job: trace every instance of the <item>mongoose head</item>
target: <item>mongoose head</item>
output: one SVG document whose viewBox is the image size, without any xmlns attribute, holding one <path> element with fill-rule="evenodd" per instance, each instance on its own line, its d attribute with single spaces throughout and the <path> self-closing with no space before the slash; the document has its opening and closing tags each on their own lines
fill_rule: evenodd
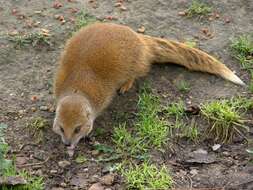
<svg viewBox="0 0 253 190">
<path fill-rule="evenodd" d="M 57 106 L 56 111 L 56 115 L 54 121 L 53 128 L 54 132 L 60 135 L 64 144 L 73 148 L 76 146 L 80 139 L 86 136 L 92 131 L 94 118 L 93 116 L 91 107 L 88 101 L 84 96 L 78 95 L 70 95 L 64 97 L 59 100 Z"/>
</svg>

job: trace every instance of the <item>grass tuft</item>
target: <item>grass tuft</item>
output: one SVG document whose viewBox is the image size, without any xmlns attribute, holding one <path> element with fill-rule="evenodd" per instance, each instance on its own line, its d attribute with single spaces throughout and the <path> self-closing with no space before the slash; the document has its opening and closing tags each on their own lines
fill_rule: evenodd
<svg viewBox="0 0 253 190">
<path fill-rule="evenodd" d="M 75 23 L 75 26 L 74 31 L 77 31 L 83 27 L 87 26 L 88 25 L 97 21 L 95 17 L 90 15 L 89 14 L 84 12 L 85 11 L 81 11 L 77 16 Z"/>
<path fill-rule="evenodd" d="M 251 78 L 248 88 L 251 93 L 253 93 L 253 71 L 251 71 L 252 73 L 251 74 Z"/>
<path fill-rule="evenodd" d="M 253 93 L 253 32 L 252 35 L 243 35 L 231 41 L 231 48 L 234 54 L 234 57 L 239 61 L 243 68 L 249 71 L 251 77 L 249 87 L 248 87 L 250 92 Z"/>
<path fill-rule="evenodd" d="M 160 167 L 162 168 L 157 168 L 156 166 L 151 164 L 151 165 L 146 162 L 145 162 L 140 165 L 132 165 L 127 169 L 126 170 L 122 169 L 122 174 L 125 178 L 127 189 L 136 189 L 140 190 L 151 189 L 167 189 L 171 188 L 172 184 L 172 179 L 169 173 L 169 172 L 165 166 Z"/>
<path fill-rule="evenodd" d="M 161 109 L 159 105 L 160 104 L 159 99 L 151 94 L 147 89 L 143 89 L 143 90 L 139 97 L 138 108 L 139 111 L 137 115 L 138 119 L 137 123 L 136 124 L 138 130 L 137 133 L 140 137 L 141 138 L 146 139 L 146 142 L 151 146 L 159 149 L 167 142 L 168 132 L 168 127 L 164 120 L 158 117 L 158 113 Z"/>
<path fill-rule="evenodd" d="M 148 144 L 145 143 L 144 139 L 141 138 L 137 136 L 137 137 L 135 136 L 127 130 L 125 124 L 124 125 L 120 125 L 120 126 L 114 129 L 113 137 L 113 141 L 115 144 L 117 148 L 117 151 L 122 154 L 123 153 L 127 153 L 131 156 L 135 156 L 147 152 L 148 148 L 149 148 Z"/>
<path fill-rule="evenodd" d="M 184 44 L 191 48 L 196 48 L 197 46 L 197 42 L 194 40 L 188 40 L 184 42 Z"/>
<path fill-rule="evenodd" d="M 7 152 L 9 148 L 8 144 L 4 141 L 4 131 L 3 131 L 6 127 L 6 125 L 2 123 L 0 123 L 0 176 L 6 177 L 15 176 L 20 176 L 24 178 L 28 183 L 26 185 L 8 186 L 1 186 L 1 189 L 4 190 L 42 190 L 44 189 L 44 185 L 43 178 L 41 177 L 34 177 L 30 175 L 29 174 L 29 173 L 24 170 L 18 172 L 15 166 L 11 160 L 7 160 L 6 157 Z"/>
<path fill-rule="evenodd" d="M 180 101 L 176 103 L 171 103 L 168 107 L 167 106 L 165 110 L 167 115 L 172 116 L 173 116 L 177 119 L 182 118 L 185 114 L 184 104 L 183 101 L 180 100 Z"/>
<path fill-rule="evenodd" d="M 151 157 L 148 154 L 152 148 L 162 150 L 162 147 L 167 141 L 169 129 L 167 125 L 164 120 L 159 117 L 159 112 L 161 111 L 160 102 L 158 98 L 152 94 L 150 88 L 146 85 L 141 91 L 139 96 L 138 107 L 138 112 L 136 115 L 136 120 L 134 128 L 127 128 L 126 123 L 122 124 L 114 128 L 113 138 L 112 139 L 116 146 L 116 152 L 120 155 L 123 160 L 120 167 L 118 170 L 122 175 L 124 177 L 127 189 L 138 189 L 142 190 L 147 189 L 170 189 L 172 185 L 172 179 L 168 171 L 165 166 L 158 168 L 154 165 L 149 165 L 147 160 Z M 133 164 L 133 159 L 144 161 L 145 162 L 139 165 Z"/>
<path fill-rule="evenodd" d="M 187 119 L 186 115 L 185 108 L 183 101 L 180 100 L 179 102 L 173 103 L 166 107 L 165 110 L 166 115 L 170 117 L 168 118 L 174 119 L 173 122 L 170 123 L 170 128 L 169 126 L 170 132 L 169 131 L 170 137 L 174 137 L 185 138 L 190 139 L 190 140 L 195 142 L 198 140 L 199 136 L 199 132 L 198 128 L 195 123 L 188 124 L 184 122 L 184 119 Z"/>
<path fill-rule="evenodd" d="M 36 131 L 38 130 L 42 130 L 48 127 L 48 122 L 44 119 L 40 117 L 36 117 L 38 118 L 33 118 L 29 124 L 27 126 L 31 129 Z"/>
<path fill-rule="evenodd" d="M 105 134 L 106 130 L 102 128 L 98 128 L 94 129 L 94 135 L 97 136 L 101 136 Z"/>
<path fill-rule="evenodd" d="M 235 135 L 236 134 L 243 135 L 243 132 L 249 128 L 245 125 L 244 126 L 245 120 L 244 121 L 243 118 L 241 111 L 245 111 L 252 107 L 253 103 L 249 100 L 240 98 L 236 99 L 234 98 L 230 100 L 222 100 L 218 101 L 218 100 L 208 103 L 202 105 L 201 108 L 201 112 L 204 117 L 206 117 L 211 124 L 211 126 L 208 133 L 212 133 L 215 137 L 215 139 L 224 142 L 228 142 L 232 140 Z"/>
<path fill-rule="evenodd" d="M 7 127 L 7 125 L 3 123 L 0 123 L 0 176 L 3 175 L 4 171 L 12 165 L 12 161 L 5 158 L 6 155 L 8 151 L 9 147 L 7 143 L 5 142 L 4 137 L 4 131 Z"/>
<path fill-rule="evenodd" d="M 243 68 L 248 69 L 248 68 L 252 68 L 253 64 L 253 40 L 252 36 L 246 35 L 242 35 L 237 38 L 233 40 L 232 39 L 231 47 L 234 53 L 234 57 L 242 64 Z"/>
<path fill-rule="evenodd" d="M 10 41 L 14 42 L 15 46 L 20 48 L 28 45 L 32 45 L 34 47 L 39 45 L 52 46 L 52 44 L 50 40 L 51 39 L 50 36 L 46 35 L 45 35 L 41 32 L 36 32 L 32 33 L 23 35 L 17 35 L 9 38 Z"/>
<path fill-rule="evenodd" d="M 20 176 L 24 178 L 28 183 L 26 185 L 8 186 L 2 186 L 2 190 L 43 190 L 44 188 L 44 186 L 43 177 L 34 177 L 30 175 L 27 171 L 23 170 L 19 172 L 17 172 L 15 166 L 10 166 L 5 172 L 3 176 L 7 177 L 12 176 Z"/>
<path fill-rule="evenodd" d="M 191 17 L 198 16 L 204 16 L 208 14 L 212 11 L 212 7 L 211 7 L 208 5 L 199 1 L 200 0 L 193 0 L 189 8 L 186 10 L 187 16 Z"/>
<path fill-rule="evenodd" d="M 76 157 L 75 161 L 76 163 L 81 164 L 85 163 L 87 160 L 85 156 L 81 154 L 80 154 Z"/>
<path fill-rule="evenodd" d="M 49 127 L 49 126 L 48 122 L 44 119 L 40 117 L 36 117 L 38 118 L 34 118 L 30 121 L 31 122 L 27 124 L 27 126 L 29 130 L 32 134 L 37 140 L 37 143 L 41 142 L 43 138 L 43 130 Z"/>
<path fill-rule="evenodd" d="M 189 83 L 186 83 L 188 82 L 184 80 L 180 80 L 177 84 L 178 85 L 176 85 L 179 91 L 183 93 L 188 93 L 190 91 L 190 87 Z"/>
<path fill-rule="evenodd" d="M 184 125 L 184 128 L 183 126 L 182 131 L 180 135 L 181 138 L 184 137 L 189 139 L 194 142 L 197 142 L 199 138 L 200 134 L 199 130 L 197 126 L 192 124 L 193 125 L 187 126 L 189 125 Z"/>
<path fill-rule="evenodd" d="M 126 124 L 122 124 L 118 127 L 115 127 L 113 135 L 113 140 L 116 145 L 118 152 L 125 153 L 133 157 L 143 158 L 143 154 L 148 153 L 146 152 L 152 148 L 154 148 L 162 151 L 162 147 L 167 141 L 169 129 L 166 123 L 163 119 L 159 118 L 158 114 L 161 109 L 159 103 L 160 103 L 158 98 L 151 94 L 149 87 L 145 86 L 142 90 L 139 97 L 137 118 L 135 124 L 136 125 L 132 131 L 126 128 Z"/>
</svg>

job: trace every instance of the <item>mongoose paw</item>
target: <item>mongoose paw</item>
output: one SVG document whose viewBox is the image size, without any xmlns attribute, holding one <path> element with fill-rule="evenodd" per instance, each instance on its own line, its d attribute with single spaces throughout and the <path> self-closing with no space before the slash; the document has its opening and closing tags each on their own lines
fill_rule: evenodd
<svg viewBox="0 0 253 190">
<path fill-rule="evenodd" d="M 125 83 L 123 84 L 119 90 L 119 93 L 122 94 L 126 93 L 133 85 L 134 81 L 134 79 L 131 79 L 129 80 Z"/>
</svg>

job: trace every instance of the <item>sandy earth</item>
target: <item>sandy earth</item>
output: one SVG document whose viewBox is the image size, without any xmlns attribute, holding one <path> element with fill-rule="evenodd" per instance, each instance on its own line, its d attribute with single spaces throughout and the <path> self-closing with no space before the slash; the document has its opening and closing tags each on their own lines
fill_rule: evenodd
<svg viewBox="0 0 253 190">
<path fill-rule="evenodd" d="M 57 187 L 64 182 L 68 186 L 61 188 L 70 189 L 86 189 L 104 175 L 104 169 L 108 163 L 98 163 L 90 161 L 80 165 L 70 160 L 71 164 L 68 168 L 60 168 L 57 163 L 64 159 L 69 159 L 59 138 L 48 128 L 44 133 L 43 141 L 34 146 L 29 145 L 19 150 L 20 145 L 37 142 L 24 126 L 32 119 L 39 116 L 47 120 L 51 127 L 54 113 L 40 110 L 41 106 L 53 107 L 52 82 L 57 60 L 66 40 L 73 30 L 76 13 L 83 9 L 90 14 L 101 20 L 110 16 L 114 18 L 113 22 L 125 24 L 136 30 L 144 25 L 146 34 L 183 41 L 195 39 L 199 48 L 219 58 L 242 78 L 247 84 L 249 80 L 247 72 L 241 69 L 238 62 L 232 56 L 229 46 L 230 40 L 235 36 L 253 31 L 253 2 L 249 0 L 238 1 L 234 0 L 211 1 L 211 5 L 221 17 L 212 21 L 206 19 L 188 18 L 179 16 L 178 12 L 186 9 L 190 2 L 186 0 L 124 0 L 126 11 L 114 6 L 117 1 L 105 0 L 95 0 L 91 3 L 87 0 L 72 1 L 60 0 L 63 6 L 58 9 L 53 7 L 54 1 L 26 0 L 0 0 L 0 111 L 0 121 L 9 125 L 6 137 L 11 147 L 10 155 L 15 152 L 18 161 L 25 159 L 25 163 L 39 162 L 33 155 L 41 154 L 44 160 L 49 157 L 48 161 L 38 167 L 29 167 L 25 168 L 36 175 L 43 175 L 45 179 L 46 189 Z M 230 189 L 253 189 L 253 168 L 249 161 L 249 157 L 245 150 L 248 146 L 243 141 L 235 142 L 229 145 L 225 145 L 217 152 L 212 152 L 210 147 L 213 145 L 210 141 L 199 144 L 184 141 L 174 145 L 174 152 L 169 149 L 163 154 L 154 153 L 154 160 L 158 163 L 164 163 L 170 168 L 175 181 L 175 187 L 207 187 L 211 188 L 226 187 Z M 195 104 L 222 97 L 231 97 L 235 95 L 244 95 L 251 96 L 246 89 L 238 87 L 215 76 L 189 71 L 181 67 L 169 66 L 155 66 L 145 80 L 150 82 L 154 93 L 159 96 L 164 104 L 182 98 L 185 102 L 190 101 Z M 136 103 L 138 99 L 138 90 L 144 81 L 140 79 L 127 95 L 115 97 L 113 103 L 102 116 L 97 119 L 95 127 L 105 128 L 105 134 L 95 139 L 101 143 L 111 144 L 112 126 L 116 123 L 125 119 L 131 120 L 136 109 Z M 41 30 L 41 28 L 48 29 L 50 34 L 52 34 L 51 47 L 45 46 L 34 47 L 30 46 L 18 48 L 8 40 L 9 35 L 17 32 L 23 34 Z M 218 158 L 213 164 L 188 165 L 183 162 L 185 155 L 199 148 L 207 150 Z M 186 80 L 190 85 L 191 89 L 189 93 L 184 94 L 179 91 L 175 84 L 182 79 Z M 87 158 L 93 158 L 92 147 L 80 142 L 79 153 L 85 153 Z M 115 182 L 109 188 L 113 189 L 125 189 L 121 177 L 117 176 Z M 208 28 L 213 34 L 212 38 L 206 37 L 200 30 L 204 28 Z M 63 25 L 54 15 L 63 15 L 66 21 Z M 199 172 L 195 176 L 190 173 L 194 168 Z M 36 101 L 30 100 L 34 96 L 38 97 Z M 52 170 L 58 170 L 54 174 Z"/>
</svg>

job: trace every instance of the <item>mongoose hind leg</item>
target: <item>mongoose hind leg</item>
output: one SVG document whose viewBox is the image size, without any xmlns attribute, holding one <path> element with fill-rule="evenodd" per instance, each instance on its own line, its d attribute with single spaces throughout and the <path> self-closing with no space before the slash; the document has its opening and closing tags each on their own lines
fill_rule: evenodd
<svg viewBox="0 0 253 190">
<path fill-rule="evenodd" d="M 120 87 L 119 92 L 121 93 L 119 94 L 124 94 L 126 92 L 133 86 L 134 80 L 135 79 L 131 79 L 127 81 Z"/>
</svg>

